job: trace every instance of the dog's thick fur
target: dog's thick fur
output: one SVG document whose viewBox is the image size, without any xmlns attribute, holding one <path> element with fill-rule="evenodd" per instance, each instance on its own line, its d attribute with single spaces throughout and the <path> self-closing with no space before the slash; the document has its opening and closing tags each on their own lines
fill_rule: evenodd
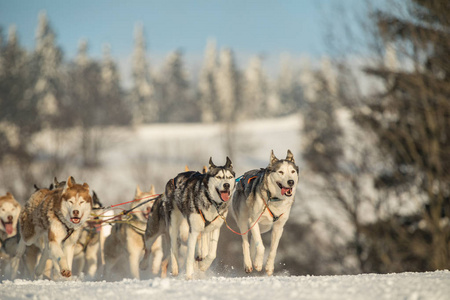
<svg viewBox="0 0 450 300">
<path fill-rule="evenodd" d="M 70 277 L 72 274 L 71 269 L 73 257 L 74 246 L 79 238 L 82 228 L 85 222 L 90 216 L 92 205 L 92 198 L 89 192 L 89 186 L 86 182 L 83 185 L 74 183 L 72 177 L 69 177 L 63 188 L 57 188 L 53 190 L 45 189 L 40 189 L 33 193 L 24 208 L 19 217 L 21 238 L 18 246 L 17 253 L 13 261 L 13 278 L 17 274 L 17 270 L 20 259 L 28 246 L 35 244 L 40 245 L 39 240 L 43 238 L 44 248 L 37 267 L 34 274 L 39 277 L 43 272 L 47 259 L 51 259 L 54 267 L 58 273 L 64 277 Z"/>
<path fill-rule="evenodd" d="M 194 171 L 181 173 L 167 183 L 164 195 L 158 200 L 155 218 L 148 225 L 145 237 L 147 246 L 158 236 L 169 232 L 170 242 L 170 255 L 172 276 L 178 275 L 178 242 L 180 227 L 182 223 L 187 221 L 189 228 L 189 234 L 187 244 L 186 269 L 186 278 L 191 279 L 193 275 L 197 240 L 200 234 L 205 234 L 204 237 L 211 237 L 208 246 L 208 254 L 200 261 L 199 268 L 203 271 L 207 270 L 215 258 L 220 230 L 228 211 L 229 200 L 234 190 L 235 184 L 235 175 L 231 161 L 228 157 L 225 166 L 216 166 L 210 158 L 209 170 L 204 174 Z M 146 255 L 150 252 L 146 248 Z"/>
<path fill-rule="evenodd" d="M 135 209 L 127 223 L 123 223 L 115 224 L 110 234 L 106 239 L 104 248 L 105 262 L 104 277 L 108 278 L 116 264 L 126 258 L 128 261 L 130 271 L 132 278 L 140 279 L 139 263 L 144 253 L 144 235 L 146 227 L 152 208 L 154 205 L 154 201 L 148 201 L 147 203 Z M 150 246 L 153 255 L 152 274 L 158 274 L 160 270 L 163 254 L 161 237 L 155 240 Z M 149 192 L 142 192 L 137 185 L 135 196 L 135 200 L 145 198 L 156 194 L 153 185 Z M 131 203 L 132 208 L 149 199 L 145 199 Z"/>
<path fill-rule="evenodd" d="M 247 273 L 252 272 L 253 267 L 258 271 L 262 271 L 264 254 L 265 249 L 261 238 L 261 234 L 272 230 L 271 243 L 270 250 L 265 269 L 268 275 L 272 275 L 274 270 L 274 262 L 279 241 L 282 235 L 284 225 L 288 219 L 293 202 L 299 177 L 298 168 L 294 160 L 293 155 L 289 149 L 285 160 L 278 160 L 272 150 L 270 158 L 270 162 L 267 168 L 258 170 L 253 170 L 245 173 L 237 184 L 232 203 L 233 211 L 233 215 L 242 233 L 246 231 L 255 224 L 251 231 L 251 247 L 249 246 L 248 235 L 242 235 L 242 243 L 244 258 L 244 268 Z M 257 224 L 256 223 L 260 215 L 262 215 Z"/>
</svg>

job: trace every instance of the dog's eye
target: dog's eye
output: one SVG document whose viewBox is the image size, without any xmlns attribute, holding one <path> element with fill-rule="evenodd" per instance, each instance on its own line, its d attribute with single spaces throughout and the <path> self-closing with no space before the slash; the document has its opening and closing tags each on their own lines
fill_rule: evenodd
<svg viewBox="0 0 450 300">
<path fill-rule="evenodd" d="M 216 178 L 220 180 L 221 179 L 223 178 L 220 176 L 216 176 Z"/>
<path fill-rule="evenodd" d="M 284 172 L 283 171 L 279 171 L 280 174 L 283 175 L 284 175 Z"/>
<path fill-rule="evenodd" d="M 80 201 L 80 204 L 84 204 L 86 202 L 84 201 Z"/>
<path fill-rule="evenodd" d="M 297 172 L 294 170 L 291 171 L 292 175 L 293 174 Z"/>
</svg>

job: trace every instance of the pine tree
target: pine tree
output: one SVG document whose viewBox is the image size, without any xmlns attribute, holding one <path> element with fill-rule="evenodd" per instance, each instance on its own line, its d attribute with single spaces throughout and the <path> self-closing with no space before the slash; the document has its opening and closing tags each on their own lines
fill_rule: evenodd
<svg viewBox="0 0 450 300">
<path fill-rule="evenodd" d="M 273 112 L 269 111 L 269 94 L 270 96 L 268 81 L 267 77 L 263 71 L 261 58 L 258 56 L 254 56 L 250 61 L 248 68 L 245 73 L 245 82 L 243 102 L 243 110 L 246 116 L 250 118 L 261 118 L 275 115 Z"/>
<path fill-rule="evenodd" d="M 157 121 L 159 113 L 159 108 L 155 99 L 155 88 L 151 78 L 148 60 L 146 51 L 146 44 L 144 34 L 143 26 L 140 24 L 135 27 L 135 46 L 133 54 L 132 71 L 133 86 L 131 92 L 130 98 L 133 109 L 133 124 L 149 123 Z"/>
<path fill-rule="evenodd" d="M 168 55 L 159 79 L 160 97 L 160 117 L 162 122 L 187 122 L 198 121 L 200 116 L 199 109 L 197 105 L 199 103 L 194 103 L 189 93 L 189 85 L 188 76 L 184 66 L 182 52 L 178 50 Z"/>
<path fill-rule="evenodd" d="M 31 172 L 21 172 L 15 175 L 14 170 L 27 170 L 30 166 L 35 156 L 30 149 L 29 143 L 34 133 L 40 130 L 40 123 L 36 115 L 36 103 L 31 100 L 31 94 L 30 90 L 31 80 L 29 72 L 29 57 L 19 43 L 15 28 L 13 25 L 9 31 L 8 40 L 0 47 L 0 160 L 2 180 L 2 184 L 9 190 L 19 197 L 23 192 L 19 185 L 27 186 L 35 180 Z"/>
<path fill-rule="evenodd" d="M 281 60 L 281 67 L 280 74 L 277 81 L 277 92 L 279 99 L 279 108 L 278 115 L 288 115 L 297 112 L 304 102 L 303 97 L 303 93 L 302 86 L 305 86 L 305 90 L 309 85 L 305 85 L 305 83 L 301 81 L 302 78 L 299 73 L 294 67 L 290 57 L 286 55 L 282 55 Z"/>
<path fill-rule="evenodd" d="M 447 0 L 411 0 L 406 3 L 407 13 L 402 15 L 379 10 L 374 15 L 378 28 L 377 36 L 385 46 L 388 65 L 381 64 L 377 67 L 368 67 L 366 71 L 380 79 L 384 86 L 383 93 L 372 99 L 365 110 L 358 116 L 358 120 L 378 136 L 379 145 L 387 157 L 392 158 L 394 163 L 391 170 L 386 170 L 376 183 L 379 189 L 401 193 L 412 188 L 419 188 L 419 195 L 425 195 L 426 204 L 418 216 L 424 225 L 420 231 L 418 227 L 410 232 L 400 225 L 401 221 L 394 216 L 386 222 L 380 222 L 378 228 L 371 228 L 368 234 L 373 240 L 373 251 L 377 256 L 376 261 L 384 266 L 387 271 L 397 271 L 398 265 L 393 263 L 400 261 L 401 267 L 407 266 L 411 270 L 425 270 L 448 269 L 450 265 L 450 228 L 446 222 L 450 216 L 450 118 L 450 6 Z M 408 67 L 396 66 L 397 61 L 392 59 L 392 49 L 396 49 L 407 62 Z M 393 236 L 389 243 L 376 240 L 384 236 L 387 222 Z M 416 244 L 405 248 L 405 242 Z"/>
<path fill-rule="evenodd" d="M 125 125 L 130 123 L 131 116 L 123 100 L 123 93 L 121 88 L 119 75 L 116 64 L 111 57 L 109 45 L 104 45 L 103 56 L 101 67 L 101 84 L 100 88 L 101 94 L 101 110 L 106 113 L 105 119 L 103 123 L 105 125 Z"/>
<path fill-rule="evenodd" d="M 104 124 L 106 116 L 101 102 L 102 96 L 100 87 L 102 82 L 101 77 L 101 69 L 98 63 L 89 58 L 88 53 L 88 44 L 86 40 L 81 40 L 76 58 L 69 68 L 69 76 L 71 84 L 69 88 L 70 96 L 69 114 L 68 117 L 72 118 L 71 123 L 80 127 L 82 136 L 80 146 L 80 152 L 82 156 L 84 166 L 88 167 L 99 165 L 99 153 L 102 141 L 101 136 L 96 136 L 96 128 Z"/>
<path fill-rule="evenodd" d="M 215 74 L 217 70 L 217 56 L 216 45 L 215 41 L 212 40 L 208 42 L 205 52 L 205 56 L 202 68 L 200 73 L 199 84 L 198 84 L 200 104 L 201 108 L 201 118 L 202 122 L 210 123 L 216 121 L 218 118 L 218 114 L 219 110 L 217 106 L 217 90 L 215 78 Z"/>
<path fill-rule="evenodd" d="M 220 56 L 219 68 L 216 74 L 217 92 L 219 112 L 218 120 L 222 122 L 231 122 L 237 119 L 236 113 L 238 108 L 241 103 L 241 88 L 239 84 L 240 76 L 235 61 L 233 53 L 230 49 L 222 49 Z"/>
<path fill-rule="evenodd" d="M 38 114 L 45 126 L 50 126 L 57 120 L 63 94 L 61 78 L 63 77 L 61 70 L 62 64 L 62 52 L 59 47 L 55 44 L 55 34 L 49 23 L 45 12 L 41 12 L 39 16 L 39 21 L 36 33 L 36 48 L 32 59 L 31 74 L 34 82 L 32 101 L 36 102 Z"/>
</svg>

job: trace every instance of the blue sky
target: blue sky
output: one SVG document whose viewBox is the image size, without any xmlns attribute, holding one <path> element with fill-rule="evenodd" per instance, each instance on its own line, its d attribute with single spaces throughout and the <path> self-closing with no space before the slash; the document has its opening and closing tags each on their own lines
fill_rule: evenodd
<svg viewBox="0 0 450 300">
<path fill-rule="evenodd" d="M 360 0 L 256 0 L 252 1 L 238 0 L 171 0 L 159 1 L 129 0 L 125 1 L 111 0 L 79 0 L 75 1 L 47 0 L 32 1 L 14 0 L 0 0 L 0 26 L 6 31 L 11 24 L 15 24 L 19 35 L 20 43 L 30 50 L 35 46 L 34 38 L 39 12 L 45 10 L 52 26 L 57 35 L 57 42 L 62 48 L 66 58 L 72 58 L 76 53 L 80 39 L 85 38 L 89 41 L 89 54 L 94 57 L 101 57 L 103 43 L 110 43 L 113 57 L 119 60 L 123 60 L 131 55 L 133 48 L 133 33 L 136 23 L 141 22 L 144 26 L 149 54 L 157 60 L 161 59 L 171 51 L 181 48 L 188 59 L 201 61 L 208 38 L 215 38 L 219 47 L 231 47 L 238 56 L 247 57 L 260 53 L 268 60 L 278 60 L 281 53 L 287 52 L 294 56 L 307 54 L 312 57 L 319 57 L 326 53 L 325 32 L 325 18 L 324 11 L 329 11 L 338 3 L 353 4 Z"/>
</svg>

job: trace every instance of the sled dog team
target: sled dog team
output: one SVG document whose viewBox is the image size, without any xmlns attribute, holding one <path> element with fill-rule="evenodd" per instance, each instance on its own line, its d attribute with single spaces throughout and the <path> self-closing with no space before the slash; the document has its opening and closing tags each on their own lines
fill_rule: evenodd
<svg viewBox="0 0 450 300">
<path fill-rule="evenodd" d="M 231 160 L 227 157 L 224 166 L 216 166 L 210 157 L 209 166 L 202 173 L 188 170 L 177 175 L 168 181 L 163 194 L 151 198 L 155 193 L 154 186 L 147 193 L 137 187 L 134 201 L 130 204 L 130 208 L 113 227 L 105 241 L 99 231 L 98 221 L 91 217 L 91 212 L 95 211 L 97 220 L 102 206 L 95 192 L 91 194 L 89 185 L 77 183 L 72 176 L 62 182 L 54 181 L 49 188 L 37 188 L 22 209 L 10 193 L 0 197 L 0 274 L 4 278 L 15 278 L 19 274 L 27 274 L 33 278 L 54 278 L 71 277 L 74 272 L 73 264 L 90 279 L 94 279 L 97 269 L 99 252 L 103 263 L 102 277 L 107 278 L 120 263 L 128 264 L 131 277 L 139 278 L 140 270 L 146 270 L 151 263 L 151 273 L 166 276 L 168 265 L 172 276 L 178 276 L 180 266 L 185 265 L 185 279 L 192 279 L 196 267 L 205 272 L 215 259 L 221 227 L 225 224 L 229 227 L 226 220 L 229 210 L 237 223 L 242 240 L 244 269 L 248 273 L 262 270 L 265 250 L 261 234 L 272 230 L 269 252 L 265 267 L 266 274 L 272 275 L 278 245 L 291 210 L 299 177 L 299 172 L 292 153 L 288 149 L 286 159 L 279 159 L 271 152 L 268 167 L 249 171 L 236 179 Z"/>
</svg>

